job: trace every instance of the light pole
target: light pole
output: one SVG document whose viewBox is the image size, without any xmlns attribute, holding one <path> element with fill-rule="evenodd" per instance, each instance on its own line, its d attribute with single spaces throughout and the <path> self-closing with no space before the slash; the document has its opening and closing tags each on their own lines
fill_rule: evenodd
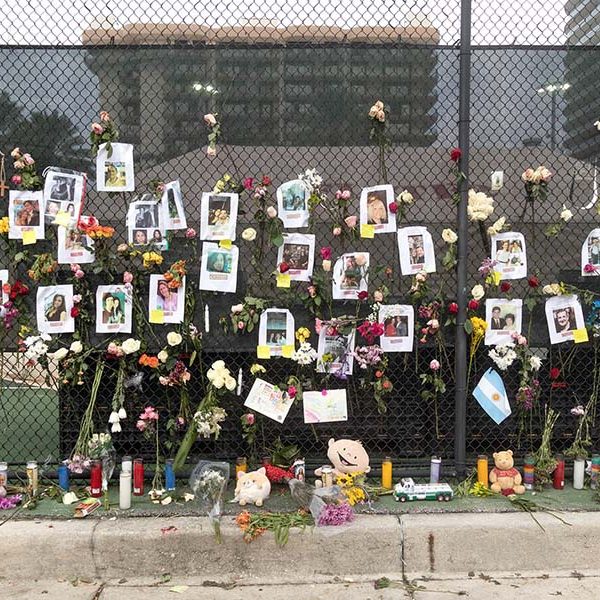
<svg viewBox="0 0 600 600">
<path fill-rule="evenodd" d="M 556 83 L 546 83 L 536 91 L 540 94 L 549 94 L 551 99 L 551 126 L 550 145 L 552 150 L 556 150 L 556 95 L 560 92 L 565 91 L 571 87 L 569 83 L 558 84 Z"/>
</svg>

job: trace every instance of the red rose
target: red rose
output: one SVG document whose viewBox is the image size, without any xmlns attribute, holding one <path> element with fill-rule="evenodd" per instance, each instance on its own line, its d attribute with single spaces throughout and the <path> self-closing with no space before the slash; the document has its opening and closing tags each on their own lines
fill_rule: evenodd
<svg viewBox="0 0 600 600">
<path fill-rule="evenodd" d="M 462 155 L 462 151 L 460 148 L 456 147 L 452 149 L 450 153 L 450 157 L 453 162 L 458 162 L 460 159 Z"/>
<path fill-rule="evenodd" d="M 358 293 L 358 300 L 363 301 L 367 299 L 368 297 L 368 292 L 364 290 Z"/>
<path fill-rule="evenodd" d="M 280 273 L 285 273 L 290 270 L 288 269 L 290 268 L 287 262 L 281 262 L 279 266 Z"/>
<path fill-rule="evenodd" d="M 268 176 L 263 176 L 262 179 L 262 185 L 265 186 L 269 186 L 272 182 L 271 178 Z"/>
<path fill-rule="evenodd" d="M 468 304 L 468 308 L 471 310 L 477 310 L 479 307 L 479 303 L 477 300 L 473 299 L 471 299 Z"/>
<path fill-rule="evenodd" d="M 510 283 L 505 281 L 503 281 L 500 286 L 500 291 L 504 293 L 508 292 L 511 288 L 512 287 Z"/>
<path fill-rule="evenodd" d="M 392 214 L 394 214 L 398 211 L 397 210 L 398 207 L 396 202 L 393 202 L 389 204 L 389 209 Z"/>
<path fill-rule="evenodd" d="M 330 260 L 332 255 L 332 252 L 331 247 L 325 246 L 327 247 L 322 247 L 320 250 L 320 255 L 323 260 Z"/>
<path fill-rule="evenodd" d="M 458 304 L 455 302 L 453 302 L 448 305 L 448 311 L 452 314 L 457 314 L 459 310 Z"/>
<path fill-rule="evenodd" d="M 79 316 L 80 312 L 78 307 L 74 306 L 73 308 L 72 306 L 70 313 L 72 318 L 75 318 Z"/>
<path fill-rule="evenodd" d="M 555 367 L 550 369 L 550 378 L 553 380 L 557 380 L 560 375 L 560 369 Z"/>
<path fill-rule="evenodd" d="M 535 276 L 531 276 L 528 280 L 528 283 L 529 287 L 533 288 L 537 288 L 540 284 L 540 282 L 539 278 Z"/>
</svg>

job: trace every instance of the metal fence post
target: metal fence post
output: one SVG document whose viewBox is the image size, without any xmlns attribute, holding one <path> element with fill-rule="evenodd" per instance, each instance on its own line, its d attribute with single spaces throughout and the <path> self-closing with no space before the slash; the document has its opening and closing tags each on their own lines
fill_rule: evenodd
<svg viewBox="0 0 600 600">
<path fill-rule="evenodd" d="M 455 466 L 458 477 L 464 475 L 466 468 L 466 413 L 467 391 L 467 354 L 468 350 L 467 337 L 464 326 L 467 313 L 468 229 L 467 209 L 469 182 L 470 87 L 471 45 L 471 0 L 461 0 L 460 70 L 459 75 L 459 146 L 462 152 L 459 164 L 464 177 L 458 189 L 460 196 L 457 213 L 458 247 L 457 282 L 457 299 L 459 310 L 457 321 L 455 345 L 455 440 L 454 444 Z"/>
</svg>

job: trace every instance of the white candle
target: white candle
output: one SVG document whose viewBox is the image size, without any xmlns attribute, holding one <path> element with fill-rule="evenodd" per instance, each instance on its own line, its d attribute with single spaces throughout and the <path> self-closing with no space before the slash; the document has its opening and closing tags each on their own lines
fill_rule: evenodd
<svg viewBox="0 0 600 600">
<path fill-rule="evenodd" d="M 242 391 L 243 379 L 243 371 L 241 367 L 240 367 L 238 372 L 237 385 L 237 396 L 240 396 Z"/>
<path fill-rule="evenodd" d="M 121 471 L 132 473 L 132 460 L 131 456 L 123 456 L 121 466 Z"/>
<path fill-rule="evenodd" d="M 585 458 L 577 458 L 574 460 L 573 481 L 573 488 L 578 490 L 583 489 L 584 484 L 585 462 Z"/>
<path fill-rule="evenodd" d="M 204 329 L 207 334 L 210 330 L 209 308 L 208 304 L 205 304 L 204 326 Z"/>
<path fill-rule="evenodd" d="M 119 509 L 127 509 L 131 508 L 131 486 L 132 482 L 131 477 L 131 471 L 122 471 L 120 474 L 119 501 Z"/>
</svg>

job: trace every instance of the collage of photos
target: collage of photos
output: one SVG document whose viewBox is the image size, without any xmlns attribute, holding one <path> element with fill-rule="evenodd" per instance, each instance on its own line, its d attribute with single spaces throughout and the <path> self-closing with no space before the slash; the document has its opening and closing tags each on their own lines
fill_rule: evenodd
<svg viewBox="0 0 600 600">
<path fill-rule="evenodd" d="M 286 309 L 282 309 L 272 308 L 265 311 L 261 314 L 259 326 L 258 346 L 269 346 L 271 356 L 282 356 L 283 346 L 294 345 L 294 337 L 295 325 L 294 318 L 290 311 Z"/>
<path fill-rule="evenodd" d="M 85 193 L 87 178 L 84 173 L 71 172 L 50 168 L 46 175 L 44 190 L 44 202 L 45 206 L 44 215 L 46 224 L 53 224 L 60 213 L 68 216 L 70 223 L 75 224 L 77 221 L 81 212 L 83 200 Z"/>
<path fill-rule="evenodd" d="M 340 333 L 330 334 L 327 327 L 323 327 L 320 332 L 319 336 L 318 347 L 317 372 L 324 373 L 334 373 L 338 376 L 352 375 L 353 369 L 353 355 L 355 340 L 355 330 L 347 334 Z"/>
<path fill-rule="evenodd" d="M 392 233 L 396 231 L 396 218 L 394 214 L 390 212 L 389 206 L 394 200 L 394 194 L 392 185 L 383 185 L 373 187 L 363 188 L 361 192 L 360 205 L 360 223 L 374 226 L 375 233 Z"/>
<path fill-rule="evenodd" d="M 314 258 L 315 236 L 310 234 L 283 234 L 284 243 L 279 247 L 277 261 L 278 265 L 285 262 L 289 268 L 288 273 L 292 281 L 308 281 L 312 275 L 314 264 Z"/>
<path fill-rule="evenodd" d="M 505 232 L 491 237 L 492 259 L 496 261 L 495 270 L 501 274 L 501 279 L 519 279 L 527 276 L 527 270 L 526 249 L 524 236 L 520 233 L 514 232 Z"/>
<path fill-rule="evenodd" d="M 161 204 L 155 200 L 151 194 L 144 194 L 141 200 L 137 200 L 131 203 L 129 208 L 127 220 L 128 230 L 128 242 L 135 246 L 147 246 L 152 245 L 163 250 L 167 249 L 168 245 L 162 219 Z"/>
<path fill-rule="evenodd" d="M 410 352 L 413 350 L 414 332 L 414 308 L 410 305 L 380 305 L 378 321 L 383 324 L 384 330 L 383 334 L 380 338 L 380 345 L 383 350 L 387 352 Z"/>
<path fill-rule="evenodd" d="M 179 230 L 187 228 L 187 222 L 183 206 L 183 199 L 179 181 L 173 181 L 165 184 L 161 201 L 164 213 L 163 216 L 164 230 Z"/>
<path fill-rule="evenodd" d="M 74 225 L 67 227 L 60 226 L 57 230 L 58 264 L 88 264 L 94 262 L 95 256 L 93 251 L 94 245 L 94 240 L 84 234 Z"/>
<path fill-rule="evenodd" d="M 185 277 L 182 278 L 181 286 L 177 288 L 171 288 L 162 275 L 150 274 L 149 291 L 149 298 L 148 305 L 150 311 L 160 311 L 162 314 L 162 319 L 163 323 L 183 323 L 185 304 Z"/>
<path fill-rule="evenodd" d="M 600 275 L 600 229 L 594 229 L 587 237 L 582 247 L 581 254 L 581 276 L 596 276 Z"/>
<path fill-rule="evenodd" d="M 585 323 L 582 308 L 578 298 L 575 294 L 568 296 L 558 296 L 546 299 L 545 312 L 551 344 L 555 344 L 573 340 L 575 332 L 579 330 L 585 330 Z"/>
<path fill-rule="evenodd" d="M 398 229 L 398 245 L 402 275 L 412 275 L 421 271 L 432 273 L 436 271 L 435 256 L 433 241 L 431 236 L 426 227 L 406 227 Z"/>
<path fill-rule="evenodd" d="M 133 145 L 121 143 L 112 143 L 109 151 L 104 143 L 99 148 L 96 160 L 97 186 L 97 191 L 114 192 L 126 192 L 135 190 L 133 153 Z"/>
<path fill-rule="evenodd" d="M 63 333 L 73 333 L 75 329 L 74 319 L 71 315 L 71 311 L 73 307 L 73 286 L 69 284 L 64 285 L 46 286 L 42 286 L 38 288 L 36 300 L 36 313 L 38 330 L 42 333 L 54 334 Z"/>
<path fill-rule="evenodd" d="M 368 273 L 370 265 L 370 257 L 369 253 L 360 252 L 362 253 L 348 253 L 343 255 L 335 262 L 333 273 L 333 299 L 357 299 L 360 292 L 368 290 Z"/>
<path fill-rule="evenodd" d="M 200 289 L 212 291 L 231 292 L 235 292 L 237 287 L 237 274 L 239 254 L 239 248 L 233 245 L 231 249 L 221 248 L 218 243 L 204 242 L 202 248 L 200 283 Z"/>
<path fill-rule="evenodd" d="M 512 341 L 511 337 L 513 333 L 521 334 L 522 328 L 522 299 L 516 299 L 512 300 L 493 298 L 488 298 L 485 302 L 487 328 L 485 332 L 485 345 L 507 344 Z"/>
<path fill-rule="evenodd" d="M 122 285 L 99 285 L 96 291 L 96 333 L 131 333 L 132 319 L 132 305 L 130 293 L 126 287 Z"/>
<path fill-rule="evenodd" d="M 231 193 L 217 193 L 210 192 L 202 194 L 201 205 L 201 219 L 200 238 L 204 240 L 235 240 L 239 198 L 237 194 Z"/>
<path fill-rule="evenodd" d="M 44 239 L 43 198 L 43 192 L 39 191 L 34 192 L 9 190 L 9 239 L 23 239 L 25 232 L 31 232 L 34 236 L 34 240 Z"/>
<path fill-rule="evenodd" d="M 309 218 L 308 200 L 310 196 L 310 190 L 303 181 L 298 179 L 286 182 L 279 186 L 276 193 L 278 208 L 278 214 L 282 221 L 285 228 L 299 228 L 308 226 Z"/>
</svg>

